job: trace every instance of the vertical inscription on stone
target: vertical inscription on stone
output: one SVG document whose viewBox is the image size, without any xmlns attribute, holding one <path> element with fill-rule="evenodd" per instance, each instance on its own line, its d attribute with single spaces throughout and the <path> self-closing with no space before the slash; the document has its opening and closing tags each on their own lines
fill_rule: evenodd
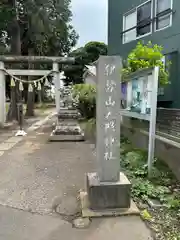
<svg viewBox="0 0 180 240">
<path fill-rule="evenodd" d="M 97 102 L 97 152 L 98 172 L 101 182 L 114 182 L 119 181 L 120 163 L 120 105 L 121 83 L 121 69 L 122 67 L 121 62 L 121 58 L 116 56 L 102 56 L 99 60 L 98 64 L 98 68 L 97 75 L 98 73 Z"/>
</svg>

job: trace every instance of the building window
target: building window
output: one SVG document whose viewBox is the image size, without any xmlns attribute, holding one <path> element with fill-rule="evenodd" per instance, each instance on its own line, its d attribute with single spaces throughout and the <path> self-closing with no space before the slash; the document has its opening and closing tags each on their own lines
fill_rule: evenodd
<svg viewBox="0 0 180 240">
<path fill-rule="evenodd" d="M 136 11 L 133 11 L 124 16 L 124 31 L 128 31 L 124 33 L 123 37 L 124 39 L 123 38 L 124 43 L 125 43 L 135 40 L 136 38 Z"/>
<path fill-rule="evenodd" d="M 145 36 L 150 33 L 152 32 L 152 1 L 147 1 L 126 14 L 124 16 L 123 21 L 124 19 L 123 30 L 123 43 L 126 43 L 134 40 L 141 37 Z"/>
<path fill-rule="evenodd" d="M 139 7 L 137 7 L 137 37 L 139 37 L 147 34 L 151 32 L 151 1 L 148 2 L 143 5 Z"/>
<path fill-rule="evenodd" d="M 172 25 L 172 8 L 173 0 L 156 0 L 156 20 L 155 29 L 157 30 L 161 30 L 168 27 Z"/>
</svg>

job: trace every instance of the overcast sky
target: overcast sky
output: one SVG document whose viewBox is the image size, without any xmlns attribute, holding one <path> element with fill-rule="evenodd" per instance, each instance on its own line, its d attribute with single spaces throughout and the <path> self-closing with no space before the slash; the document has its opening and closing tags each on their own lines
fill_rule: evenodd
<svg viewBox="0 0 180 240">
<path fill-rule="evenodd" d="M 108 43 L 107 42 L 107 4 L 108 0 L 72 0 L 73 23 L 73 25 L 80 36 L 77 46 L 82 46 L 88 42 L 91 41 L 99 41 Z"/>
</svg>

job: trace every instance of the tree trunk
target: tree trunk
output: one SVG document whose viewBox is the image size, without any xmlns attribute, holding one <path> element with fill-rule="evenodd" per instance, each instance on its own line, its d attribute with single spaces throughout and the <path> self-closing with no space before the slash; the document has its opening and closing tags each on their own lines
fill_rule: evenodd
<svg viewBox="0 0 180 240">
<path fill-rule="evenodd" d="M 18 19 L 18 16 L 16 15 L 13 20 L 11 24 L 11 54 L 14 55 L 21 55 L 21 38 L 20 27 Z M 18 99 L 18 88 L 17 83 L 15 87 L 11 87 L 11 100 L 7 116 L 7 121 L 18 120 L 18 109 L 17 105 Z M 12 8 L 16 10 L 16 0 L 12 0 L 11 4 L 10 2 Z"/>
</svg>

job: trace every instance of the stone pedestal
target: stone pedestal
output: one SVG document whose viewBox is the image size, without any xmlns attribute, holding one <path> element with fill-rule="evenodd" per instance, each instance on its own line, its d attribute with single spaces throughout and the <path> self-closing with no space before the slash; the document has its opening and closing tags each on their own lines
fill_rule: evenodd
<svg viewBox="0 0 180 240">
<path fill-rule="evenodd" d="M 63 108 L 59 110 L 58 115 L 58 120 L 78 120 L 80 117 L 80 115 L 78 111 L 74 109 Z"/>
<path fill-rule="evenodd" d="M 121 117 L 120 113 L 121 77 L 122 61 L 120 57 L 116 56 L 101 56 L 97 65 L 97 90 L 96 113 L 96 123 L 97 143 L 96 147 L 97 173 L 87 173 L 87 196 L 81 192 L 80 195 L 83 217 L 107 216 L 111 216 L 125 214 L 133 214 L 138 212 L 131 200 L 131 184 L 127 178 L 122 172 L 120 174 L 120 121 Z"/>
<path fill-rule="evenodd" d="M 80 141 L 84 141 L 84 134 L 81 129 L 78 125 L 70 124 L 67 123 L 67 125 L 61 125 L 57 126 L 55 130 L 54 129 L 50 136 L 50 141 Z"/>
<path fill-rule="evenodd" d="M 50 141 L 55 141 L 59 142 L 64 141 L 84 141 L 84 134 L 80 127 L 78 123 L 78 119 L 80 116 L 80 115 L 77 110 L 73 109 L 63 108 L 61 108 L 58 113 L 58 123 L 55 129 L 51 134 L 50 137 Z"/>
<path fill-rule="evenodd" d="M 131 184 L 125 175 L 121 172 L 119 176 L 119 181 L 117 182 L 100 182 L 100 180 L 97 174 L 98 173 L 88 173 L 87 176 L 87 191 L 90 209 L 95 210 L 119 209 L 126 209 L 130 208 L 131 204 L 131 193 L 130 195 L 131 189 Z"/>
</svg>

